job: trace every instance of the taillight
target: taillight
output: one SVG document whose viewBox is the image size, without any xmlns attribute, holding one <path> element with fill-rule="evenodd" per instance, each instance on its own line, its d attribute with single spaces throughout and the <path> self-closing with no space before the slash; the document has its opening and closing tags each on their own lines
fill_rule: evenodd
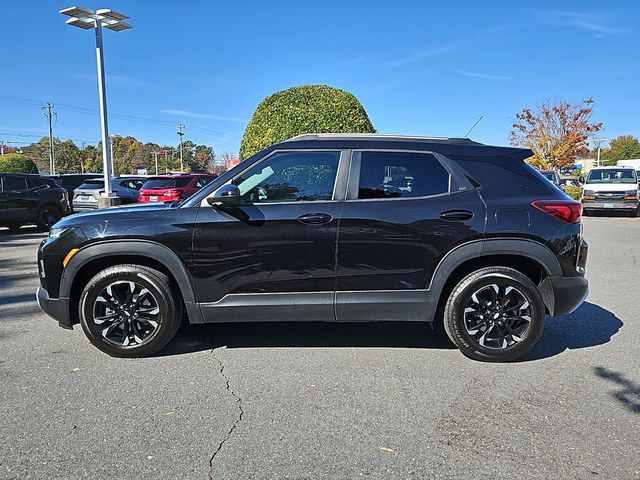
<svg viewBox="0 0 640 480">
<path fill-rule="evenodd" d="M 182 195 L 182 191 L 180 190 L 168 190 L 163 193 L 163 196 L 177 197 L 181 197 Z"/>
<path fill-rule="evenodd" d="M 537 200 L 532 202 L 532 206 L 541 211 L 557 218 L 571 224 L 579 222 L 582 212 L 582 204 L 579 202 L 571 200 Z"/>
</svg>

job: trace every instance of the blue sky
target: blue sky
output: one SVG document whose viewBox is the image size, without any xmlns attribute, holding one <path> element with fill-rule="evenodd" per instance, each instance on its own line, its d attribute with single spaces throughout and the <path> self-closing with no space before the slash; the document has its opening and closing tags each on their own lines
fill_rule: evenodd
<svg viewBox="0 0 640 480">
<path fill-rule="evenodd" d="M 223 150 L 237 151 L 246 124 L 256 106 L 267 94 L 299 84 L 327 84 L 353 92 L 365 107 L 376 129 L 383 133 L 462 136 L 481 114 L 485 116 L 470 137 L 488 143 L 507 144 L 510 127 L 517 111 L 553 96 L 575 101 L 592 96 L 596 102 L 594 120 L 604 122 L 607 138 L 629 133 L 640 137 L 640 34 L 640 2 L 633 0 L 611 2 L 579 1 L 493 2 L 375 1 L 247 1 L 225 2 L 212 1 L 88 0 L 79 5 L 89 8 L 110 8 L 129 14 L 133 30 L 117 33 L 105 31 L 105 56 L 111 133 L 167 144 L 176 144 L 175 123 L 187 124 L 185 138 Z M 0 43 L 3 52 L 0 79 L 0 140 L 31 141 L 46 133 L 46 120 L 38 104 L 51 100 L 57 113 L 55 136 L 95 142 L 100 138 L 93 32 L 66 26 L 58 10 L 73 4 L 54 0 L 23 0 L 3 4 Z"/>
</svg>

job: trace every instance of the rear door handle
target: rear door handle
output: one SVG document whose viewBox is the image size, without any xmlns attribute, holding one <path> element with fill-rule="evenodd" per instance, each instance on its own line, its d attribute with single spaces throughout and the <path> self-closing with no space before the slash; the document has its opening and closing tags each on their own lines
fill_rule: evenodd
<svg viewBox="0 0 640 480">
<path fill-rule="evenodd" d="M 298 221 L 302 223 L 315 225 L 319 225 L 329 223 L 333 218 L 331 215 L 323 213 L 307 213 L 309 214 L 304 214 L 298 217 Z"/>
<path fill-rule="evenodd" d="M 441 213 L 440 216 L 441 219 L 449 221 L 463 221 L 473 219 L 474 213 L 466 210 L 450 210 Z"/>
</svg>

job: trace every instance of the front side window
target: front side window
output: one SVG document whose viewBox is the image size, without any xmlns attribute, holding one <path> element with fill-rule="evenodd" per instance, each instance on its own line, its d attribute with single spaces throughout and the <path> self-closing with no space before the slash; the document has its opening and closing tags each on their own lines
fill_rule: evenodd
<svg viewBox="0 0 640 480">
<path fill-rule="evenodd" d="M 305 152 L 301 151 L 276 153 L 267 159 L 259 163 L 233 180 L 233 184 L 238 186 L 244 203 L 266 203 L 332 200 L 333 193 L 340 156 L 340 152 L 335 151 L 319 152 Z"/>
<path fill-rule="evenodd" d="M 433 155 L 424 153 L 386 152 L 361 152 L 361 159 L 358 199 L 399 198 L 431 196 L 449 192 L 449 173 Z"/>
</svg>

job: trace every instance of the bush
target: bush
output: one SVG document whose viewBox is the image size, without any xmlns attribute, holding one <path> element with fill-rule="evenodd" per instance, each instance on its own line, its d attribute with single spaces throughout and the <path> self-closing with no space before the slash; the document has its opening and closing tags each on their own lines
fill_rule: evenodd
<svg viewBox="0 0 640 480">
<path fill-rule="evenodd" d="M 582 188 L 580 187 L 566 186 L 564 192 L 573 199 L 577 200 L 581 200 L 582 192 Z"/>
<path fill-rule="evenodd" d="M 374 133 L 375 131 L 363 107 L 354 95 L 345 91 L 324 85 L 306 85 L 291 88 L 278 92 L 266 98 L 259 104 L 247 126 L 240 146 L 240 159 L 244 159 L 266 147 L 303 133 Z"/>
<path fill-rule="evenodd" d="M 21 154 L 15 153 L 10 153 L 0 156 L 0 173 L 18 173 L 35 174 L 39 173 L 37 166 L 32 160 Z"/>
</svg>

